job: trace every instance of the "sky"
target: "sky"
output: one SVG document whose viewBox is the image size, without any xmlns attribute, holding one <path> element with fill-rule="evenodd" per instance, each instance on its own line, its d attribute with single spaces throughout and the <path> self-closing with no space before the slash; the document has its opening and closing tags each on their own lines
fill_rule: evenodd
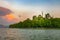
<svg viewBox="0 0 60 40">
<path fill-rule="evenodd" d="M 50 13 L 51 16 L 53 16 L 53 17 L 59 17 L 60 18 L 60 0 L 0 0 L 0 7 L 4 7 L 4 8 L 10 9 L 13 12 L 9 14 L 3 13 L 6 14 L 6 15 L 4 15 L 2 17 L 0 17 L 1 23 L 0 24 L 3 24 L 6 25 L 11 23 L 19 22 L 19 21 L 22 21 L 28 18 L 32 18 L 33 15 L 38 15 L 42 13 L 43 10 L 44 16 L 46 13 Z M 5 21 L 4 22 L 2 21 L 4 17 L 4 20 L 7 20 L 7 21 Z M 1 16 L 1 13 L 0 13 L 0 16 Z M 9 15 L 7 16 L 7 15 Z M 16 18 L 14 19 L 14 18 Z M 17 21 L 16 20 L 17 20 Z M 9 22 L 8 22 L 9 21 Z"/>
</svg>

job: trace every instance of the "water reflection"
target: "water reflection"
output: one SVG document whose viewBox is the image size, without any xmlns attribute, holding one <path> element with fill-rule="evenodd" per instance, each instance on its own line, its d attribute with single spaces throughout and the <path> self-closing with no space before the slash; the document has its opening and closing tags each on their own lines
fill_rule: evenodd
<svg viewBox="0 0 60 40">
<path fill-rule="evenodd" d="M 37 30 L 33 29 L 35 30 L 31 29 L 14 29 L 4 28 L 0 28 L 0 40 L 60 40 L 60 30 Z"/>
</svg>

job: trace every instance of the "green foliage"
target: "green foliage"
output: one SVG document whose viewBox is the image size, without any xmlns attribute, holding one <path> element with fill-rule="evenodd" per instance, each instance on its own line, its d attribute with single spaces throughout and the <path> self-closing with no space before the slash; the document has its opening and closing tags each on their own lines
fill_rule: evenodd
<svg viewBox="0 0 60 40">
<path fill-rule="evenodd" d="M 54 26 L 56 28 L 60 28 L 60 18 L 55 18 L 53 19 L 52 20 L 52 26 Z"/>
<path fill-rule="evenodd" d="M 52 18 L 48 12 L 45 16 L 45 18 L 40 15 L 38 17 L 34 16 L 33 15 L 33 19 L 31 20 L 28 18 L 22 22 L 21 22 L 14 24 L 13 24 L 8 27 L 13 28 L 60 28 L 60 18 Z"/>
<path fill-rule="evenodd" d="M 46 15 L 45 13 L 45 18 L 50 19 L 50 17 L 51 17 L 49 13 L 47 13 Z"/>
</svg>

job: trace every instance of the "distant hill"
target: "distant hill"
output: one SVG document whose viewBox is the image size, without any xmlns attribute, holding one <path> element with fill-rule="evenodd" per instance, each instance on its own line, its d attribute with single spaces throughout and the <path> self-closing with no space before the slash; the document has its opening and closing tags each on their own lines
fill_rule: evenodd
<svg viewBox="0 0 60 40">
<path fill-rule="evenodd" d="M 0 28 L 5 28 L 5 26 L 4 25 L 0 25 Z"/>
<path fill-rule="evenodd" d="M 9 28 L 9 26 L 0 25 L 0 28 Z"/>
</svg>

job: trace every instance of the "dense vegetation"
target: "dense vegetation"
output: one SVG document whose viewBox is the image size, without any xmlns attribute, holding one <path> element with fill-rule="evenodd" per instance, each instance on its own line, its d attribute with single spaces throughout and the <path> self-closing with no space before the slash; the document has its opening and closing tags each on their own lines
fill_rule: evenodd
<svg viewBox="0 0 60 40">
<path fill-rule="evenodd" d="M 60 28 L 60 18 L 56 18 L 50 17 L 52 16 L 48 13 L 44 16 L 46 17 L 44 17 L 40 15 L 37 17 L 38 16 L 33 16 L 33 19 L 32 20 L 28 18 L 22 22 L 21 22 L 14 24 L 13 24 L 8 27 L 13 28 Z"/>
</svg>

